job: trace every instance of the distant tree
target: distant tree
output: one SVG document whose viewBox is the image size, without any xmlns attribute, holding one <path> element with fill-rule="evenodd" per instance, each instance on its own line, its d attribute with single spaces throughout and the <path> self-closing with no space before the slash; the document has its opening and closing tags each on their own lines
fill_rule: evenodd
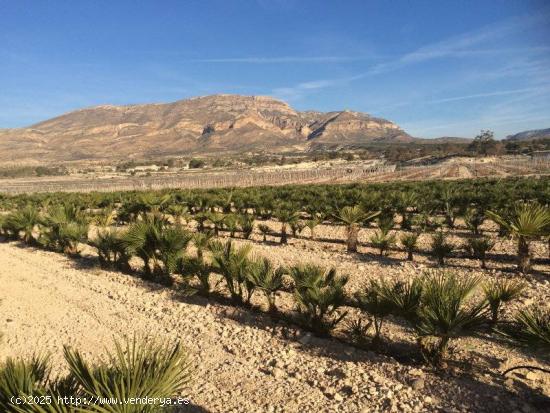
<svg viewBox="0 0 550 413">
<path fill-rule="evenodd" d="M 192 169 L 196 169 L 203 168 L 205 165 L 205 161 L 198 159 L 197 159 L 194 158 L 189 161 L 189 168 Z"/>
<path fill-rule="evenodd" d="M 494 152 L 497 148 L 497 143 L 494 138 L 494 133 L 489 130 L 481 130 L 481 131 L 468 146 L 468 150 L 477 154 L 482 155 L 487 155 Z"/>
</svg>

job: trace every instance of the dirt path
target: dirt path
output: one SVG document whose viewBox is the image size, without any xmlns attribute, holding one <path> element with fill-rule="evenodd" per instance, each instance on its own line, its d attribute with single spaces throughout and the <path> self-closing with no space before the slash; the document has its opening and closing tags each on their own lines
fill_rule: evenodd
<svg viewBox="0 0 550 413">
<path fill-rule="evenodd" d="M 86 260 L 71 260 L 60 255 L 4 243 L 0 247 L 0 330 L 5 334 L 0 349 L 0 358 L 50 351 L 55 365 L 60 366 L 62 346 L 67 344 L 80 348 L 85 355 L 92 357 L 102 354 L 106 346 L 111 347 L 113 335 L 139 333 L 181 340 L 188 349 L 197 365 L 194 382 L 188 396 L 196 406 L 190 411 L 225 412 L 305 412 L 446 411 L 507 411 L 513 405 L 523 410 L 525 404 L 500 388 L 487 386 L 470 379 L 450 376 L 441 377 L 372 353 L 359 351 L 337 342 L 310 337 L 289 326 L 274 323 L 265 317 L 211 303 L 201 298 L 179 299 L 166 289 L 159 289 L 129 276 L 103 271 L 88 265 Z"/>
</svg>

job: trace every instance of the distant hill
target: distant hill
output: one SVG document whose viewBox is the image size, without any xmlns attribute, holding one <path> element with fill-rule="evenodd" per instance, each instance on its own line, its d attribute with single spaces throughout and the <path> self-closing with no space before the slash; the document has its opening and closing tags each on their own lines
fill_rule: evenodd
<svg viewBox="0 0 550 413">
<path fill-rule="evenodd" d="M 177 101 L 172 103 L 119 106 L 105 105 L 74 111 L 36 124 L 26 128 L 0 130 L 0 161 L 56 161 L 134 159 L 152 157 L 197 154 L 209 154 L 261 150 L 271 151 L 306 150 L 319 145 L 355 146 L 370 142 L 409 142 L 414 140 L 397 125 L 387 120 L 370 116 L 365 113 L 349 111 L 323 112 L 310 111 L 302 112 L 296 111 L 284 102 L 270 97 L 230 95 L 215 95 Z"/>
<path fill-rule="evenodd" d="M 417 143 L 432 144 L 454 143 L 459 144 L 467 144 L 473 141 L 472 140 L 471 138 L 457 137 L 437 137 L 439 138 L 425 139 L 417 139 L 416 141 Z"/>
<path fill-rule="evenodd" d="M 521 132 L 511 135 L 507 136 L 504 140 L 509 141 L 526 141 L 533 140 L 537 139 L 550 138 L 550 128 L 546 128 L 548 129 L 544 129 L 530 130 Z"/>
</svg>

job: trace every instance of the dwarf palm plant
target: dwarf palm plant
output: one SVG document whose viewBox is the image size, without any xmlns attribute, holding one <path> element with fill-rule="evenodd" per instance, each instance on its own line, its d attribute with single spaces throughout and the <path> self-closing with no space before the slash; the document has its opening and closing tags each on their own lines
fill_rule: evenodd
<svg viewBox="0 0 550 413">
<path fill-rule="evenodd" d="M 412 233 L 408 234 L 404 234 L 400 239 L 400 241 L 402 245 L 407 253 L 407 260 L 412 261 L 413 261 L 413 255 L 416 250 L 417 241 L 419 236 L 418 233 Z"/>
<path fill-rule="evenodd" d="M 178 270 L 177 272 L 181 274 L 185 280 L 184 287 L 186 293 L 193 293 L 197 292 L 203 295 L 209 295 L 211 291 L 212 287 L 210 283 L 210 275 L 213 271 L 213 267 L 205 261 L 202 256 L 193 256 L 185 255 L 178 261 Z M 190 279 L 195 278 L 199 281 L 198 287 L 194 287 L 189 284 Z"/>
<path fill-rule="evenodd" d="M 417 313 L 420 308 L 424 283 L 424 279 L 420 277 L 415 277 L 412 281 L 404 282 L 403 281 L 391 282 L 380 280 L 378 287 L 378 293 L 382 298 L 386 302 L 390 304 L 392 313 L 403 318 L 413 324 L 417 318 Z"/>
<path fill-rule="evenodd" d="M 178 262 L 183 255 L 185 250 L 192 238 L 192 236 L 180 226 L 170 227 L 164 228 L 160 235 L 158 250 L 158 257 L 163 265 L 163 275 L 166 281 L 170 281 L 170 274 L 176 271 Z"/>
<path fill-rule="evenodd" d="M 179 395 L 189 382 L 192 370 L 187 354 L 178 343 L 164 343 L 146 339 L 139 340 L 135 339 L 124 343 L 115 342 L 115 351 L 107 356 L 107 359 L 93 365 L 87 362 L 78 351 L 65 347 L 64 354 L 69 371 L 66 376 L 54 378 L 49 374 L 48 358 L 33 357 L 30 361 L 9 359 L 0 366 L 0 410 L 9 413 L 73 413 L 79 411 L 85 411 L 91 413 L 153 413 L 162 410 L 161 401 Z M 25 398 L 31 396 L 45 400 L 47 404 L 15 404 L 10 401 L 13 397 Z M 147 404 L 130 404 L 122 401 L 146 397 L 154 402 Z M 85 408 L 76 404 L 78 399 L 86 398 L 97 402 L 87 404 Z"/>
<path fill-rule="evenodd" d="M 478 208 L 469 208 L 464 216 L 465 223 L 467 228 L 475 235 L 480 235 L 481 233 L 480 227 L 485 220 L 485 212 Z"/>
<path fill-rule="evenodd" d="M 400 226 L 402 230 L 410 230 L 412 225 L 411 220 L 412 213 L 415 208 L 418 202 L 418 198 L 414 193 L 410 192 L 401 192 L 397 201 L 397 210 L 401 217 L 401 221 Z"/>
<path fill-rule="evenodd" d="M 383 320 L 392 312 L 393 308 L 392 303 L 380 292 L 381 288 L 381 283 L 373 280 L 365 292 L 359 292 L 355 294 L 356 305 L 362 310 L 372 316 L 375 333 L 371 343 L 376 347 L 381 344 L 381 335 Z"/>
<path fill-rule="evenodd" d="M 199 212 L 193 216 L 193 218 L 197 223 L 197 230 L 202 233 L 205 232 L 206 227 L 205 223 L 209 220 L 209 214 L 203 212 Z"/>
<path fill-rule="evenodd" d="M 550 349 L 550 310 L 541 308 L 537 306 L 533 306 L 518 311 L 514 319 L 514 324 L 513 328 L 510 328 L 510 335 L 519 343 L 523 345 L 527 345 L 533 348 L 539 348 Z"/>
<path fill-rule="evenodd" d="M 515 281 L 500 279 L 484 284 L 483 287 L 485 298 L 489 304 L 491 312 L 491 321 L 494 326 L 498 321 L 499 313 L 503 304 L 517 299 L 525 288 L 525 283 Z"/>
<path fill-rule="evenodd" d="M 487 253 L 494 247 L 494 242 L 487 238 L 483 237 L 478 238 L 471 238 L 467 240 L 465 247 L 468 252 L 475 258 L 479 259 L 481 264 L 481 268 L 486 269 L 486 257 Z"/>
<path fill-rule="evenodd" d="M 258 226 L 258 230 L 259 230 L 263 237 L 263 241 L 264 243 L 267 242 L 267 235 L 271 233 L 271 230 L 269 226 L 265 224 L 259 224 Z"/>
<path fill-rule="evenodd" d="M 301 265 L 290 268 L 290 273 L 295 285 L 294 297 L 300 317 L 301 321 L 314 331 L 320 334 L 327 334 L 341 321 L 346 314 L 345 312 L 339 314 L 338 310 L 345 302 L 344 287 L 349 277 L 343 276 L 338 277 L 334 268 L 327 271 L 321 267 L 313 265 Z"/>
<path fill-rule="evenodd" d="M 448 257 L 453 250 L 453 245 L 447 242 L 445 234 L 441 231 L 437 231 L 432 237 L 431 246 L 431 251 L 432 255 L 436 258 L 439 266 L 443 266 L 445 262 L 445 258 Z"/>
<path fill-rule="evenodd" d="M 336 218 L 346 226 L 346 232 L 347 238 L 346 243 L 348 252 L 357 252 L 358 236 L 360 225 L 371 220 L 380 214 L 380 212 L 366 213 L 359 205 L 353 206 L 354 207 L 349 206 L 342 208 Z"/>
<path fill-rule="evenodd" d="M 119 230 L 113 229 L 99 231 L 95 239 L 90 240 L 88 244 L 97 249 L 99 261 L 102 268 L 116 268 L 119 270 L 126 272 L 130 270 L 129 260 L 131 255 L 127 247 L 125 240 L 125 233 Z"/>
<path fill-rule="evenodd" d="M 312 218 L 305 221 L 305 226 L 309 229 L 310 233 L 310 239 L 313 240 L 314 240 L 314 231 L 316 227 L 320 224 L 320 220 L 317 218 Z"/>
<path fill-rule="evenodd" d="M 173 217 L 176 224 L 182 225 L 183 224 L 187 224 L 190 217 L 188 208 L 186 205 L 176 204 L 172 204 L 167 207 L 165 211 Z"/>
<path fill-rule="evenodd" d="M 179 343 L 157 343 L 150 341 L 139 342 L 135 339 L 122 344 L 115 341 L 115 352 L 109 355 L 107 360 L 95 365 L 88 364 L 79 352 L 66 347 L 64 352 L 71 376 L 75 379 L 83 395 L 109 400 L 109 399 L 128 400 L 132 398 L 146 397 L 155 400 L 171 398 L 179 394 L 188 385 L 192 369 L 187 355 Z M 146 413 L 158 411 L 160 407 L 159 402 L 147 405 L 138 404 L 128 409 L 123 405 L 91 405 L 90 412 L 139 412 Z"/>
<path fill-rule="evenodd" d="M 246 282 L 249 278 L 250 259 L 248 257 L 252 247 L 248 245 L 238 248 L 233 245 L 231 241 L 228 242 L 212 249 L 212 266 L 213 270 L 221 275 L 224 279 L 232 300 L 238 304 L 249 303 L 253 290 L 247 288 Z"/>
<path fill-rule="evenodd" d="M 276 219 L 278 219 L 281 224 L 281 231 L 280 244 L 288 244 L 287 229 L 287 225 L 291 225 L 293 223 L 298 220 L 299 214 L 295 211 L 290 208 L 290 206 L 285 206 L 275 211 L 274 215 Z"/>
<path fill-rule="evenodd" d="M 115 210 L 113 209 L 106 209 L 104 210 L 103 210 L 98 214 L 94 217 L 94 222 L 97 226 L 102 228 L 106 228 L 114 224 L 116 220 L 117 214 Z"/>
<path fill-rule="evenodd" d="M 238 222 L 244 238 L 249 239 L 252 234 L 254 230 L 254 217 L 248 214 L 243 214 L 238 216 Z"/>
<path fill-rule="evenodd" d="M 256 288 L 263 292 L 268 302 L 268 311 L 274 314 L 277 310 L 275 300 L 275 295 L 283 286 L 283 276 L 286 270 L 282 267 L 275 268 L 271 262 L 266 258 L 252 260 L 249 271 L 249 279 Z"/>
<path fill-rule="evenodd" d="M 417 316 L 414 322 L 414 326 L 419 337 L 419 342 L 423 353 L 426 358 L 438 365 L 448 356 L 449 344 L 452 339 L 473 334 L 482 326 L 485 320 L 486 305 L 484 301 L 470 303 L 470 298 L 479 284 L 479 279 L 474 277 L 468 277 L 460 279 L 453 273 L 441 273 L 429 276 L 424 280 L 421 304 L 417 312 Z"/>
<path fill-rule="evenodd" d="M 224 226 L 226 218 L 226 216 L 220 213 L 212 213 L 212 212 L 207 215 L 208 216 L 208 220 L 212 223 L 215 236 L 219 236 L 219 232 Z M 235 229 L 236 227 L 236 222 L 235 224 Z"/>
<path fill-rule="evenodd" d="M 125 237 L 125 242 L 129 250 L 133 252 L 143 260 L 145 277 L 150 278 L 159 277 L 159 281 L 165 282 L 171 284 L 172 280 L 169 275 L 175 271 L 178 262 L 191 239 L 191 235 L 179 226 L 173 227 L 169 227 L 166 219 L 159 214 L 148 214 L 143 216 L 143 219 L 135 222 L 129 227 Z"/>
<path fill-rule="evenodd" d="M 27 244 L 34 244 L 36 240 L 33 234 L 35 228 L 41 221 L 40 213 L 37 208 L 31 205 L 28 205 L 20 210 L 7 215 L 4 222 L 4 228 L 15 236 L 19 236 L 22 232 L 22 240 Z"/>
<path fill-rule="evenodd" d="M 49 360 L 47 357 L 33 356 L 30 360 L 8 359 L 0 365 L 0 411 L 8 413 L 20 411 L 15 403 L 12 402 L 12 398 L 39 394 L 45 392 L 50 385 L 49 376 Z M 29 407 L 26 411 L 30 411 Z"/>
<path fill-rule="evenodd" d="M 88 234 L 88 225 L 84 217 L 77 207 L 72 204 L 53 207 L 42 221 L 42 224 L 45 228 L 38 239 L 38 242 L 45 247 L 57 251 L 71 255 L 78 254 L 78 247 L 79 243 L 85 242 Z"/>
<path fill-rule="evenodd" d="M 239 228 L 238 216 L 234 214 L 229 214 L 225 216 L 224 215 L 223 224 L 224 226 L 227 231 L 229 231 L 229 237 L 234 238 Z"/>
<path fill-rule="evenodd" d="M 528 347 L 531 350 L 535 349 L 540 351 L 547 357 L 550 352 L 550 310 L 534 306 L 528 308 L 519 310 L 515 316 L 513 323 L 505 328 L 503 333 L 522 346 Z M 512 371 L 519 369 L 526 369 L 539 370 L 550 374 L 550 370 L 536 366 L 524 365 L 520 365 L 509 368 L 501 374 L 505 375 Z"/>
<path fill-rule="evenodd" d="M 136 220 L 128 229 L 125 236 L 125 242 L 129 251 L 141 258 L 144 264 L 144 271 L 146 278 L 150 278 L 156 273 L 161 272 L 158 256 L 158 251 L 160 244 L 161 234 L 166 224 L 166 220 L 158 214 L 144 214 L 141 220 Z"/>
<path fill-rule="evenodd" d="M 396 235 L 391 233 L 386 228 L 382 228 L 374 232 L 376 233 L 371 236 L 370 240 L 372 244 L 375 248 L 379 249 L 379 255 L 382 256 L 393 246 L 395 245 L 396 239 Z"/>
<path fill-rule="evenodd" d="M 509 219 L 489 210 L 487 214 L 492 220 L 506 228 L 513 237 L 517 239 L 518 245 L 517 250 L 518 268 L 521 272 L 528 273 L 531 267 L 531 258 L 529 244 L 531 240 L 547 235 L 550 228 L 550 210 L 547 206 L 543 206 L 535 203 L 522 203 L 515 207 L 514 211 Z"/>
<path fill-rule="evenodd" d="M 193 234 L 192 238 L 192 242 L 197 250 L 197 257 L 202 258 L 205 250 L 208 248 L 213 236 L 212 232 L 199 232 Z"/>
</svg>

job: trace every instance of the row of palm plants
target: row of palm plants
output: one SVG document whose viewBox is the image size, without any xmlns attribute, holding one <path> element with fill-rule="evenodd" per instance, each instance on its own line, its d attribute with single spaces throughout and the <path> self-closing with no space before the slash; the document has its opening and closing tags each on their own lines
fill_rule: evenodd
<svg viewBox="0 0 550 413">
<path fill-rule="evenodd" d="M 415 332 L 421 353 L 429 363 L 441 366 L 449 355 L 452 342 L 461 337 L 474 336 L 491 331 L 499 336 L 514 340 L 521 345 L 530 345 L 534 348 L 550 349 L 550 311 L 532 307 L 519 310 L 511 321 L 501 322 L 500 318 L 503 306 L 519 297 L 526 286 L 522 283 L 510 280 L 499 280 L 482 283 L 479 277 L 459 277 L 453 273 L 437 272 L 415 278 L 408 282 L 393 282 L 385 280 L 374 280 L 363 290 L 355 294 L 355 304 L 370 317 L 371 321 L 367 325 L 357 320 L 351 322 L 348 333 L 353 341 L 360 345 L 379 348 L 383 342 L 382 327 L 384 322 L 390 315 L 405 320 Z M 370 340 L 366 339 L 370 329 L 373 330 Z"/>
<path fill-rule="evenodd" d="M 88 220 L 81 210 L 72 205 L 65 204 L 51 206 L 44 212 L 29 204 L 20 210 L 3 216 L 0 223 L 1 230 L 7 238 L 12 239 L 20 238 L 27 244 L 40 246 L 55 251 L 73 255 L 78 253 L 79 244 L 87 240 L 88 232 Z"/>
<path fill-rule="evenodd" d="M 296 266 L 288 269 L 273 266 L 267 259 L 252 256 L 250 245 L 237 247 L 230 241 L 223 243 L 214 239 L 210 233 L 190 233 L 178 223 L 174 224 L 159 211 L 139 214 L 126 230 L 102 228 L 90 245 L 96 246 L 101 264 L 128 271 L 130 257 L 137 256 L 143 261 L 143 275 L 148 279 L 172 285 L 175 273 L 180 275 L 179 285 L 185 290 L 209 294 L 216 285 L 212 286 L 212 272 L 221 277 L 233 303 L 250 307 L 253 294 L 258 293 L 265 297 L 269 312 L 276 315 L 278 311 L 276 300 L 277 292 L 290 289 L 295 305 L 296 315 L 293 320 L 319 334 L 329 334 L 346 315 L 342 308 L 351 303 L 344 290 L 348 277 L 338 276 L 333 268 L 329 270 L 313 265 Z M 376 341 L 380 341 L 383 318 L 390 314 L 401 316 L 410 322 L 417 334 L 421 349 L 426 358 L 440 364 L 447 354 L 449 342 L 454 338 L 477 330 L 489 320 L 494 326 L 497 322 L 502 305 L 516 297 L 522 288 L 515 285 L 493 285 L 484 287 L 485 299 L 471 306 L 465 304 L 479 284 L 479 279 L 462 281 L 454 276 L 436 276 L 408 284 L 372 283 L 366 292 L 357 295 L 354 305 L 373 316 Z M 78 208 L 50 208 L 43 221 L 49 223 L 44 232 L 58 251 L 73 252 L 80 241 L 73 245 L 60 235 L 62 225 L 86 225 Z M 379 218 L 380 231 L 389 230 L 391 220 Z M 437 249 L 445 250 L 445 244 L 436 233 Z M 195 245 L 196 255 L 190 255 L 187 249 L 190 244 Z M 374 219 L 374 214 L 363 215 Z"/>
<path fill-rule="evenodd" d="M 67 373 L 59 376 L 52 374 L 52 363 L 48 356 L 36 355 L 28 359 L 10 358 L 0 363 L 0 411 L 7 413 L 74 413 L 78 412 L 99 413 L 144 413 L 166 411 L 175 411 L 189 401 L 182 394 L 187 388 L 193 373 L 193 369 L 187 353 L 178 342 L 159 341 L 150 337 L 134 338 L 114 342 L 114 350 L 101 360 L 90 362 L 79 351 L 66 346 L 64 352 Z"/>
</svg>

